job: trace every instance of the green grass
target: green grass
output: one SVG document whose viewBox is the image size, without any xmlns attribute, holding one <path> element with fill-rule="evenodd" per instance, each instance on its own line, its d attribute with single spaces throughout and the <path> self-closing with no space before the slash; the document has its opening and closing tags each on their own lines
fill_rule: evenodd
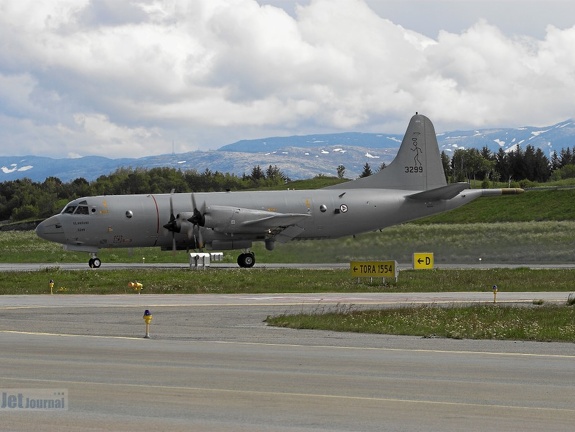
<svg viewBox="0 0 575 432">
<path fill-rule="evenodd" d="M 129 282 L 136 281 L 141 282 L 144 288 L 141 294 L 191 294 L 276 293 L 327 292 L 331 291 L 344 292 L 353 292 L 355 288 L 354 282 L 341 271 L 308 271 L 302 270 L 224 269 L 218 270 L 212 269 L 195 271 L 188 269 L 167 269 L 101 270 L 92 269 L 80 271 L 61 270 L 57 266 L 40 271 L 22 272 L 0 272 L 0 294 L 46 294 L 50 292 L 48 281 L 54 280 L 54 293 L 75 294 L 119 294 L 134 293 L 133 289 L 128 286 Z"/>
<path fill-rule="evenodd" d="M 451 338 L 460 339 L 492 339 L 575 342 L 575 306 L 545 306 L 519 307 L 482 304 L 468 307 L 447 307 L 429 306 L 405 307 L 394 309 L 355 311 L 351 309 L 331 311 L 308 314 L 284 315 L 269 318 L 265 321 L 270 325 L 302 329 L 315 329 L 335 331 Z"/>
<path fill-rule="evenodd" d="M 50 292 L 48 282 L 54 280 L 54 292 L 69 294 L 122 294 L 135 292 L 127 284 L 135 280 L 144 284 L 143 294 L 163 294 L 167 293 L 188 294 L 270 293 L 375 292 L 486 292 L 486 299 L 491 298 L 491 287 L 496 284 L 501 292 L 511 292 L 572 291 L 575 278 L 575 270 L 534 270 L 523 268 L 518 269 L 401 271 L 397 283 L 392 281 L 384 285 L 376 278 L 372 284 L 367 279 L 358 284 L 357 279 L 351 276 L 349 270 L 246 269 L 210 269 L 203 271 L 195 271 L 187 269 L 168 269 L 158 270 L 137 268 L 133 270 L 62 270 L 56 266 L 37 271 L 0 273 L 0 294 L 46 294 Z"/>
<path fill-rule="evenodd" d="M 570 221 L 575 220 L 575 207 L 573 203 L 575 199 L 575 189 L 552 189 L 548 190 L 531 190 L 519 195 L 510 196 L 482 197 L 464 206 L 449 212 L 427 218 L 415 223 L 484 223 L 507 222 L 554 221 Z"/>
</svg>

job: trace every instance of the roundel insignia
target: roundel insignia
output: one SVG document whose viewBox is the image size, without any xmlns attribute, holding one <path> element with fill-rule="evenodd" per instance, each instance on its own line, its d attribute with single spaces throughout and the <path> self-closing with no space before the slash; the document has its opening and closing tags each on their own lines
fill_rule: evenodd
<svg viewBox="0 0 575 432">
<path fill-rule="evenodd" d="M 342 213 L 346 213 L 348 210 L 348 206 L 345 204 L 341 204 L 340 207 L 340 212 Z"/>
</svg>

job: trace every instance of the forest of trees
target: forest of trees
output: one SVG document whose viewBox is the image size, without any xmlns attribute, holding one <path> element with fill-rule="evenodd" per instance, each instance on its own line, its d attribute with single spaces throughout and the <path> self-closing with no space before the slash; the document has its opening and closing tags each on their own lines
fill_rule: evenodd
<svg viewBox="0 0 575 432">
<path fill-rule="evenodd" d="M 90 183 L 82 177 L 66 183 L 53 176 L 40 183 L 25 179 L 4 182 L 0 183 L 0 221 L 16 221 L 45 218 L 57 213 L 71 200 L 83 196 L 120 194 L 155 193 L 205 191 L 243 190 L 284 185 L 289 180 L 277 166 L 270 165 L 266 170 L 259 166 L 254 167 L 249 175 L 239 176 L 227 173 L 213 172 L 208 169 L 200 173 L 194 170 L 183 171 L 171 168 L 136 169 L 122 168 L 109 175 L 101 176 Z M 495 154 L 485 147 L 481 150 L 473 149 L 457 149 L 451 158 L 443 152 L 441 156 L 447 182 L 480 181 L 482 187 L 487 188 L 497 183 L 505 183 L 511 186 L 527 187 L 531 184 L 575 178 L 575 149 L 564 149 L 549 160 L 542 151 L 529 145 L 523 150 L 519 148 L 508 153 L 501 149 Z M 360 177 L 370 176 L 374 172 L 367 162 Z M 335 169 L 338 178 L 344 178 L 345 168 L 342 164 Z M 385 169 L 385 164 L 381 164 L 376 170 Z"/>
<path fill-rule="evenodd" d="M 496 153 L 492 153 L 486 146 L 482 150 L 472 149 L 459 149 L 455 151 L 451 160 L 442 152 L 442 159 L 446 176 L 451 182 L 475 180 L 481 180 L 486 184 L 492 182 L 515 183 L 522 187 L 527 186 L 530 182 L 539 183 L 544 183 L 551 180 L 555 181 L 575 177 L 575 149 L 562 149 L 559 154 L 554 153 L 551 159 L 547 158 L 541 149 L 528 145 L 524 150 L 520 148 L 507 153 L 502 148 Z"/>
</svg>

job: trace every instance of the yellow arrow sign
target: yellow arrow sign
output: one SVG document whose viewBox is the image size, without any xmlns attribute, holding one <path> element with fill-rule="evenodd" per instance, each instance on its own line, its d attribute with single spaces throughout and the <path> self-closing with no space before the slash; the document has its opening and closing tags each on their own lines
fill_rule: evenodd
<svg viewBox="0 0 575 432">
<path fill-rule="evenodd" d="M 413 269 L 433 269 L 434 263 L 434 253 L 413 253 Z"/>
</svg>

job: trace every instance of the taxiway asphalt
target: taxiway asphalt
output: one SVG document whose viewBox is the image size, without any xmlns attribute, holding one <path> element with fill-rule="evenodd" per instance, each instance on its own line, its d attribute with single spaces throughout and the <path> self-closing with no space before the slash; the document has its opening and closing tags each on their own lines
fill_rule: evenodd
<svg viewBox="0 0 575 432">
<path fill-rule="evenodd" d="M 439 431 L 512 431 L 572 431 L 575 420 L 575 383 L 572 378 L 575 361 L 575 344 L 498 341 L 453 340 L 297 330 L 268 327 L 263 320 L 271 315 L 353 304 L 357 307 L 387 307 L 398 303 L 490 301 L 470 293 L 414 294 L 369 293 L 365 294 L 283 295 L 148 295 L 88 296 L 84 295 L 0 296 L 0 389 L 66 389 L 68 398 L 68 410 L 41 412 L 31 411 L 13 412 L 0 409 L 2 431 L 139 431 L 143 430 L 252 431 L 387 431 L 412 430 Z M 529 302 L 534 293 L 499 293 L 501 301 Z M 149 339 L 145 339 L 143 313 L 147 308 L 153 315 Z M 567 293 L 537 293 L 538 298 L 546 294 L 548 301 L 562 301 Z"/>
</svg>

